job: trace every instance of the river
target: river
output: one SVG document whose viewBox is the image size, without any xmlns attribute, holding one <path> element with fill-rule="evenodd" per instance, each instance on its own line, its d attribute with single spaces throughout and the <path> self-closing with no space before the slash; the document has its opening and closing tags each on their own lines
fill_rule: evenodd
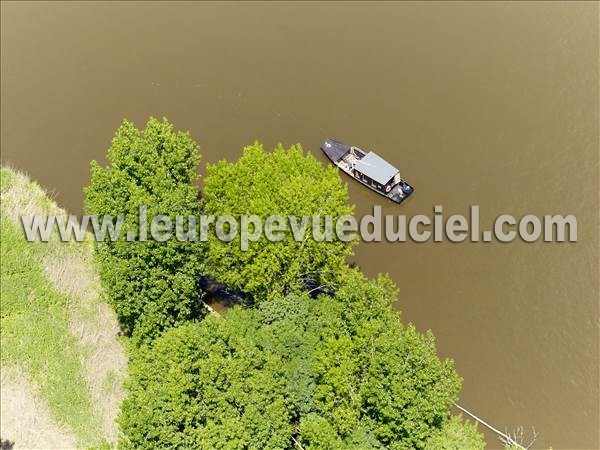
<svg viewBox="0 0 600 450">
<path fill-rule="evenodd" d="M 598 448 L 599 410 L 599 190 L 598 3 L 275 3 L 17 3 L 2 2 L 2 67 L 1 71 L 2 161 L 29 172 L 71 212 L 82 212 L 82 187 L 88 183 L 90 159 L 103 161 L 113 133 L 124 116 L 142 126 L 149 115 L 168 117 L 178 129 L 189 130 L 202 149 L 203 163 L 238 158 L 244 145 L 257 139 L 270 146 L 300 142 L 326 163 L 318 148 L 321 141 L 328 136 L 375 151 L 397 166 L 417 191 L 403 206 L 392 205 L 354 182 L 348 186 L 359 217 L 380 203 L 387 214 L 433 214 L 434 204 L 443 205 L 445 215 L 467 213 L 470 205 L 479 204 L 483 228 L 501 214 L 575 214 L 578 220 L 578 243 L 386 243 L 360 243 L 354 259 L 368 276 L 387 271 L 401 289 L 397 309 L 421 330 L 433 329 L 441 355 L 452 357 L 464 381 L 460 403 L 500 429 L 534 426 L 539 435 L 535 447 Z M 490 448 L 499 447 L 494 435 L 486 434 Z"/>
</svg>

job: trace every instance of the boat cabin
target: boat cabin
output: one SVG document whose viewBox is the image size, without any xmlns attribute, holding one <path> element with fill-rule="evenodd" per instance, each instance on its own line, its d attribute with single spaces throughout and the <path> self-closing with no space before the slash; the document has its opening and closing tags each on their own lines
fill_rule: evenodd
<svg viewBox="0 0 600 450">
<path fill-rule="evenodd" d="M 389 192 L 393 186 L 401 181 L 399 170 L 375 153 L 369 152 L 353 161 L 351 165 L 353 175 L 364 183 L 369 185 L 381 191 Z"/>
<path fill-rule="evenodd" d="M 328 138 L 321 146 L 322 150 L 332 162 L 344 172 L 362 184 L 391 200 L 397 203 L 401 203 L 413 193 L 414 188 L 401 178 L 399 170 L 375 153 L 364 151 L 357 147 L 348 145 Z"/>
</svg>

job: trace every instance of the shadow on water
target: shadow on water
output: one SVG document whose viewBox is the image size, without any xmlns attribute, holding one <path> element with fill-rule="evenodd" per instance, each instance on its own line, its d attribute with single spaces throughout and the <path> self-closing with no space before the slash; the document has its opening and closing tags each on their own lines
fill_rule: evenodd
<svg viewBox="0 0 600 450">
<path fill-rule="evenodd" d="M 252 303 L 252 301 L 249 295 L 242 292 L 228 289 L 226 285 L 217 281 L 213 277 L 204 276 L 199 279 L 199 286 L 203 294 L 202 300 L 209 306 L 214 309 L 217 313 L 222 314 L 228 309 L 236 305 L 248 305 Z"/>
</svg>

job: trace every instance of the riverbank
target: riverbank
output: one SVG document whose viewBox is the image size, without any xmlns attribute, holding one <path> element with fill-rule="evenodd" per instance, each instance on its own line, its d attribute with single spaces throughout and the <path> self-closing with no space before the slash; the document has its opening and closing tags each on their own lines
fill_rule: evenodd
<svg viewBox="0 0 600 450">
<path fill-rule="evenodd" d="M 26 242 L 22 237 L 19 214 L 65 214 L 39 185 L 22 173 L 3 167 L 1 171 L 1 279 L 2 283 L 1 304 L 2 313 L 0 334 L 2 383 L 2 442 L 13 443 L 13 448 L 86 447 L 107 443 L 113 445 L 117 440 L 117 428 L 115 421 L 123 394 L 122 384 L 126 373 L 127 359 L 118 337 L 119 327 L 113 312 L 103 301 L 98 276 L 93 260 L 93 246 L 91 238 L 79 243 L 65 243 L 53 238 L 48 244 Z"/>
</svg>

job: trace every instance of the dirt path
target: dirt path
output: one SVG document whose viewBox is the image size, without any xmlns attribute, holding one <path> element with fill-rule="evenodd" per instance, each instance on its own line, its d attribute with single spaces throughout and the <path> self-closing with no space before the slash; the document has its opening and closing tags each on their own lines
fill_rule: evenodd
<svg viewBox="0 0 600 450">
<path fill-rule="evenodd" d="M 71 332 L 82 345 L 82 362 L 91 400 L 100 423 L 97 435 L 116 444 L 118 430 L 115 421 L 124 394 L 122 385 L 127 369 L 127 359 L 121 344 L 118 340 L 119 327 L 114 311 L 100 299 L 100 281 L 93 262 L 93 246 L 91 242 L 68 244 L 52 239 L 40 255 L 40 262 L 46 276 L 56 290 L 69 298 L 68 314 Z M 53 423 L 43 399 L 36 395 L 35 385 L 30 382 L 25 373 L 15 372 L 6 377 L 3 369 L 1 390 L 2 404 L 2 431 L 0 435 L 3 440 L 15 441 L 15 448 L 56 448 L 72 448 L 76 442 L 69 432 L 56 427 Z M 66 214 L 46 194 L 39 186 L 22 173 L 13 172 L 10 187 L 2 193 L 2 213 L 16 226 L 20 226 L 19 214 Z M 49 441 L 43 442 L 48 437 L 44 431 L 47 426 L 49 431 Z"/>
<path fill-rule="evenodd" d="M 76 438 L 64 428 L 57 424 L 52 418 L 45 403 L 37 396 L 33 384 L 19 371 L 12 368 L 2 367 L 0 381 L 1 394 L 0 399 L 0 434 L 3 444 L 7 441 L 14 443 L 12 449 L 24 448 L 29 449 L 69 449 L 76 448 Z"/>
</svg>

